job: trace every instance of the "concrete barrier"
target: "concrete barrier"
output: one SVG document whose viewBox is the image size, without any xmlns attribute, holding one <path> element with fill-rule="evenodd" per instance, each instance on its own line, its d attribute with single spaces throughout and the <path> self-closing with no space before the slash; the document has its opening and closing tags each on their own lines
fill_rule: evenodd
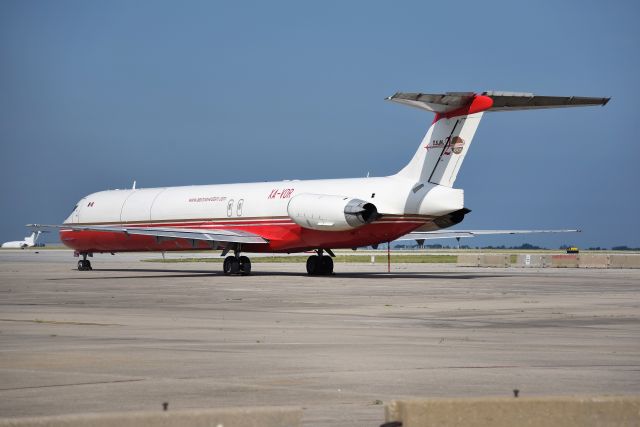
<svg viewBox="0 0 640 427">
<path fill-rule="evenodd" d="M 423 427 L 437 426 L 442 427 L 468 427 L 481 426 L 504 427 L 522 426 L 537 427 L 559 427 L 640 426 L 640 397 L 634 396 L 628 397 L 562 397 L 447 399 L 392 401 L 385 409 L 386 423 L 382 426 Z"/>
<path fill-rule="evenodd" d="M 579 254 L 578 257 L 578 264 L 580 268 L 608 268 L 610 261 L 610 256 L 607 254 Z"/>
<path fill-rule="evenodd" d="M 480 255 L 478 254 L 459 254 L 457 257 L 457 263 L 459 266 L 474 267 L 479 267 L 479 259 Z"/>
<path fill-rule="evenodd" d="M 551 266 L 550 256 L 542 254 L 518 254 L 517 257 L 516 266 L 520 267 L 529 268 L 545 268 Z"/>
<path fill-rule="evenodd" d="M 509 267 L 510 263 L 510 255 L 504 254 L 459 254 L 457 262 L 458 266 L 477 267 Z"/>
<path fill-rule="evenodd" d="M 0 419 L 0 427 L 127 427 L 146 427 L 150 426 L 173 427 L 295 427 L 301 425 L 302 410 L 298 408 L 282 407 L 284 408 L 236 408 L 220 409 L 163 411 L 151 412 L 100 413 L 26 418 L 10 418 Z"/>
<path fill-rule="evenodd" d="M 611 254 L 609 268 L 640 268 L 640 255 L 634 254 Z"/>
<path fill-rule="evenodd" d="M 513 266 L 527 268 L 545 268 L 549 267 L 562 268 L 640 268 L 640 254 L 635 254 L 581 253 L 583 254 L 523 254 L 513 255 L 515 259 Z M 511 259 L 512 255 L 507 254 L 487 254 L 478 253 L 474 254 L 462 254 L 458 255 L 457 266 L 476 267 L 507 267 L 511 265 Z"/>
<path fill-rule="evenodd" d="M 578 268 L 578 256 L 574 254 L 563 254 L 561 255 L 551 255 L 551 267 L 562 268 Z"/>
<path fill-rule="evenodd" d="M 510 267 L 510 255 L 506 254 L 484 254 L 480 256 L 479 263 L 481 267 Z"/>
</svg>

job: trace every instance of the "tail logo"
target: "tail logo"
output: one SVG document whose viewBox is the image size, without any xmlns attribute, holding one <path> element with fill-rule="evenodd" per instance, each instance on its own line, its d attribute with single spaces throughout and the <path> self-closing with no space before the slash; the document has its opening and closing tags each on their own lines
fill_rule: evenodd
<svg viewBox="0 0 640 427">
<path fill-rule="evenodd" d="M 461 154 L 464 148 L 465 141 L 460 137 L 458 136 L 454 136 L 451 141 L 452 152 L 455 154 Z"/>
<path fill-rule="evenodd" d="M 464 148 L 465 141 L 459 136 L 455 136 L 451 138 L 448 137 L 443 140 L 434 140 L 424 148 L 429 149 L 445 147 L 443 155 L 451 155 L 451 153 L 456 154 L 461 154 Z"/>
</svg>

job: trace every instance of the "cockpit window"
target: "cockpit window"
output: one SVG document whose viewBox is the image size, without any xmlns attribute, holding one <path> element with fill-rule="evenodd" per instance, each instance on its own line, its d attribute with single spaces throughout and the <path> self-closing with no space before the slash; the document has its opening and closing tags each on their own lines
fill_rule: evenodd
<svg viewBox="0 0 640 427">
<path fill-rule="evenodd" d="M 73 214 L 76 210 L 78 206 L 79 205 L 75 205 L 73 209 L 70 214 Z"/>
</svg>

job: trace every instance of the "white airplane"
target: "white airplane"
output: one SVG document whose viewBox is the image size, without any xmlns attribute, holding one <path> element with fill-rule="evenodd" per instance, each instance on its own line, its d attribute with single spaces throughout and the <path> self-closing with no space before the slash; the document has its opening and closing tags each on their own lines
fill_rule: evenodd
<svg viewBox="0 0 640 427">
<path fill-rule="evenodd" d="M 30 236 L 26 237 L 21 241 L 12 241 L 6 242 L 1 245 L 1 248 L 16 248 L 23 249 L 29 247 L 34 247 L 36 244 L 38 239 L 43 232 L 39 230 L 33 232 Z"/>
<path fill-rule="evenodd" d="M 469 211 L 464 205 L 463 190 L 452 188 L 484 112 L 563 107 L 606 105 L 610 98 L 562 97 L 537 96 L 528 93 L 476 92 L 438 94 L 398 93 L 386 99 L 435 113 L 435 119 L 410 162 L 393 176 L 378 177 L 190 186 L 102 191 L 82 198 L 62 225 L 48 226 L 33 225 L 37 229 L 58 228 L 62 242 L 82 258 L 78 263 L 78 270 L 91 270 L 91 264 L 86 258 L 96 252 L 161 251 L 205 249 L 221 249 L 224 257 L 223 270 L 225 274 L 250 274 L 251 262 L 242 252 L 290 253 L 315 250 L 318 254 L 309 257 L 306 264 L 308 275 L 333 273 L 332 249 L 362 247 L 396 240 L 408 234 L 411 239 L 442 238 L 442 230 L 461 222 Z M 447 231 L 447 237 L 466 237 L 474 231 Z M 532 230 L 495 230 L 493 234 L 527 232 Z"/>
</svg>

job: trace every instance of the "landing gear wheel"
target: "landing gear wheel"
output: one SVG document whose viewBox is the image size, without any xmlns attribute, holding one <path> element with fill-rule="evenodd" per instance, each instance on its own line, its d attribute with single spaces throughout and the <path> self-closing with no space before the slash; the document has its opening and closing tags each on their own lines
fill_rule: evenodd
<svg viewBox="0 0 640 427">
<path fill-rule="evenodd" d="M 240 270 L 240 264 L 238 260 L 235 256 L 229 256 L 227 257 L 226 257 L 223 264 L 223 268 L 224 274 L 229 275 L 237 275 Z"/>
<path fill-rule="evenodd" d="M 315 255 L 309 257 L 306 264 L 307 272 L 310 275 L 331 275 L 333 272 L 333 259 L 329 256 L 319 256 Z"/>
<path fill-rule="evenodd" d="M 251 262 L 249 258 L 245 256 L 240 256 L 239 259 L 239 270 L 241 275 L 245 276 L 250 274 L 251 272 Z"/>
<path fill-rule="evenodd" d="M 318 256 L 314 255 L 309 257 L 308 258 L 306 264 L 306 268 L 308 275 L 312 276 L 315 275 L 319 274 Z"/>
<path fill-rule="evenodd" d="M 78 270 L 81 271 L 85 271 L 92 270 L 91 264 L 90 261 L 86 260 L 79 260 L 78 263 Z"/>
<path fill-rule="evenodd" d="M 321 257 L 321 274 L 325 275 L 329 275 L 333 274 L 333 269 L 334 265 L 333 261 L 331 257 L 326 255 Z"/>
</svg>

